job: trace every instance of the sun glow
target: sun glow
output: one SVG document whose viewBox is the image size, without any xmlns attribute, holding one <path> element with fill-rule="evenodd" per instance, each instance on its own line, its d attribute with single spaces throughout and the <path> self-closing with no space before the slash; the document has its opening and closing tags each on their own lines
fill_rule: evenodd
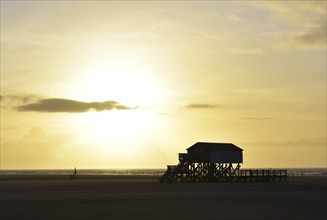
<svg viewBox="0 0 327 220">
<path fill-rule="evenodd" d="M 149 110 L 127 110 L 125 111 L 113 110 L 109 112 L 92 112 L 76 115 L 73 121 L 74 128 L 78 128 L 79 132 L 79 143 L 82 145 L 87 143 L 92 145 L 94 150 L 99 150 L 104 153 L 109 153 L 111 154 L 116 152 L 125 153 L 124 149 L 132 151 L 135 144 L 141 143 L 155 131 L 157 126 L 154 125 L 158 123 L 155 113 L 149 112 Z"/>
<path fill-rule="evenodd" d="M 107 154 L 116 154 L 126 153 L 125 150 L 135 155 L 139 153 L 133 151 L 134 145 L 142 143 L 147 140 L 151 133 L 157 130 L 160 118 L 157 113 L 153 110 L 156 105 L 164 99 L 164 90 L 159 79 L 153 77 L 158 71 L 151 60 L 126 51 L 123 53 L 116 52 L 114 55 L 109 53 L 99 53 L 95 56 L 80 59 L 88 61 L 81 64 L 75 70 L 78 74 L 74 83 L 70 90 L 70 96 L 74 99 L 86 102 L 100 102 L 113 100 L 118 102 L 122 105 L 133 108 L 128 110 L 92 111 L 71 116 L 72 127 L 79 131 L 79 145 L 89 144 L 97 151 Z"/>
<path fill-rule="evenodd" d="M 158 97 L 160 92 L 159 88 L 158 81 L 152 77 L 154 70 L 153 66 L 149 63 L 144 62 L 145 58 L 141 59 L 139 57 L 125 54 L 117 54 L 114 56 L 110 54 L 98 54 L 98 55 L 81 66 L 79 70 L 80 78 L 77 87 L 80 87 L 75 92 L 78 97 L 85 101 L 95 101 L 114 100 L 131 107 L 142 106 L 148 106 L 156 103 Z"/>
</svg>

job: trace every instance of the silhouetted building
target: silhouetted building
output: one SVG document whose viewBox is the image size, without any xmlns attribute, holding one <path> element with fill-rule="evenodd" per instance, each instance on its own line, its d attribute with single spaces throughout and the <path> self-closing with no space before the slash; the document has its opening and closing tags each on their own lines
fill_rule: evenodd
<svg viewBox="0 0 327 220">
<path fill-rule="evenodd" d="M 271 170 L 273 169 L 265 170 L 253 170 L 249 169 L 245 170 L 241 170 L 240 168 L 243 161 L 243 150 L 235 145 L 230 143 L 219 143 L 197 142 L 197 143 L 188 148 L 187 149 L 187 153 L 179 153 L 179 163 L 176 165 L 167 165 L 167 171 L 160 177 L 160 182 L 174 183 L 181 182 L 220 182 L 243 181 L 264 181 L 287 180 L 287 174 L 286 170 Z"/>
<path fill-rule="evenodd" d="M 243 156 L 242 149 L 230 143 L 213 143 L 201 142 L 197 142 L 197 143 L 193 145 L 187 149 L 187 153 L 189 162 L 194 163 L 243 163 Z"/>
</svg>

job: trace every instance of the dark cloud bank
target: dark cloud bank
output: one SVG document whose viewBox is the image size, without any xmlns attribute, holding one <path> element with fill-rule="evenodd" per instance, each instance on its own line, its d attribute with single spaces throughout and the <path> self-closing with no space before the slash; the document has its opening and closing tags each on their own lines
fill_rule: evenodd
<svg viewBox="0 0 327 220">
<path fill-rule="evenodd" d="M 41 99 L 34 103 L 22 105 L 15 108 L 19 111 L 26 111 L 49 112 L 59 112 L 74 113 L 78 113 L 87 112 L 92 110 L 99 111 L 109 111 L 114 109 L 121 110 L 128 110 L 137 108 L 135 107 L 130 107 L 123 105 L 116 101 L 93 102 L 83 102 L 74 100 L 55 98 L 50 98 L 48 99 Z"/>
<path fill-rule="evenodd" d="M 185 105 L 185 108 L 190 109 L 210 109 L 217 108 L 220 106 L 209 104 L 202 104 L 196 103 L 193 103 Z"/>
</svg>

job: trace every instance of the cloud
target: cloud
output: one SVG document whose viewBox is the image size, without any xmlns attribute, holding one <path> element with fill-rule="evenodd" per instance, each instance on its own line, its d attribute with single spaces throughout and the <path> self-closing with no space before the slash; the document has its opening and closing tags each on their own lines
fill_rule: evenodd
<svg viewBox="0 0 327 220">
<path fill-rule="evenodd" d="M 11 94 L 9 95 L 0 95 L 0 98 L 1 102 L 10 103 L 18 103 L 22 104 L 37 100 L 37 99 L 41 98 L 39 97 L 34 95 L 26 94 Z"/>
<path fill-rule="evenodd" d="M 109 111 L 114 109 L 121 110 L 128 110 L 137 108 L 135 107 L 130 107 L 123 105 L 116 101 L 93 102 L 83 102 L 74 100 L 55 98 L 51 98 L 47 99 L 41 99 L 34 103 L 29 104 L 21 105 L 16 108 L 19 111 L 26 111 L 49 112 L 59 112 L 74 113 L 78 113 L 87 112 L 92 110 L 99 111 Z"/>
<path fill-rule="evenodd" d="M 185 108 L 190 109 L 209 109 L 218 108 L 218 106 L 217 105 L 207 104 L 192 103 L 190 104 L 185 105 Z"/>
<path fill-rule="evenodd" d="M 277 43 L 277 48 L 286 49 L 304 48 L 309 49 L 322 48 L 326 47 L 327 36 L 326 29 L 326 1 L 303 1 L 299 2 L 285 1 L 267 1 L 263 2 L 251 2 L 250 4 L 260 8 L 266 9 L 270 11 L 270 17 L 276 23 L 281 22 L 285 25 L 289 25 L 288 31 L 279 31 L 280 34 L 276 35 Z"/>
<path fill-rule="evenodd" d="M 33 102 L 34 102 L 40 99 L 40 97 L 34 95 L 26 94 L 11 94 L 7 95 L 1 95 L 0 98 L 1 104 L 1 108 L 6 109 L 10 109 L 14 107 L 14 106 L 18 106 Z"/>
<path fill-rule="evenodd" d="M 280 118 L 270 117 L 244 117 L 240 119 L 249 120 L 276 120 Z"/>
<path fill-rule="evenodd" d="M 304 47 L 309 46 L 318 46 L 316 47 L 322 46 L 326 46 L 327 39 L 326 28 L 326 24 L 327 24 L 326 20 L 323 20 L 318 23 L 308 28 L 302 33 L 298 34 L 290 40 L 290 44 L 293 46 L 300 46 Z"/>
</svg>

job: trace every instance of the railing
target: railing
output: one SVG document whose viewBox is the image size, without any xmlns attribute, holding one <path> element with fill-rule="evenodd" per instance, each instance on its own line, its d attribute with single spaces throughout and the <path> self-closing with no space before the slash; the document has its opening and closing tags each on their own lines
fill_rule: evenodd
<svg viewBox="0 0 327 220">
<path fill-rule="evenodd" d="M 239 173 L 238 177 L 240 181 L 277 181 L 275 180 L 283 181 L 287 181 L 287 170 L 283 169 L 275 170 L 277 169 L 241 169 L 239 172 Z"/>
<path fill-rule="evenodd" d="M 211 172 L 212 176 L 209 175 L 211 168 L 207 166 L 207 164 L 198 165 L 194 171 L 188 163 L 183 163 L 182 161 L 177 165 L 168 165 L 165 173 L 160 177 L 159 181 L 162 182 L 172 183 L 181 182 L 208 181 L 215 182 L 277 182 L 287 182 L 287 169 L 239 169 L 240 165 L 234 168 L 229 163 L 229 166 L 223 167 L 214 166 L 214 172 Z"/>
</svg>

